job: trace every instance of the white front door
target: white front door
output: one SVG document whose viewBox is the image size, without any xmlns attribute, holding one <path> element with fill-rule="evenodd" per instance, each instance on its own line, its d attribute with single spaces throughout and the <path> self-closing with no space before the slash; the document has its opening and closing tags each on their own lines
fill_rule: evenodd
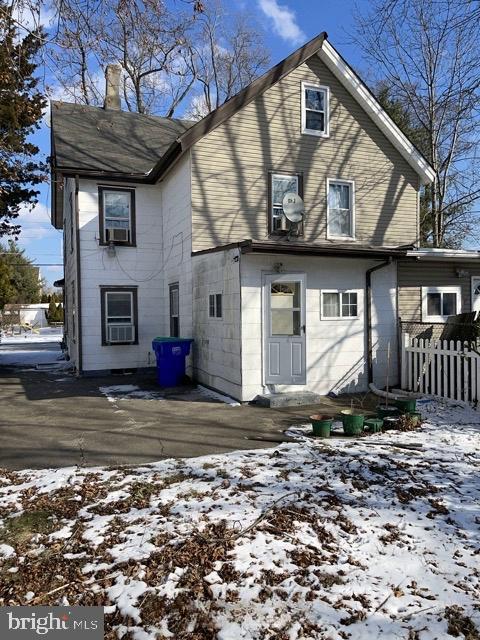
<svg viewBox="0 0 480 640">
<path fill-rule="evenodd" d="M 471 277 L 471 300 L 472 306 L 471 310 L 479 312 L 480 310 L 480 277 Z"/>
<path fill-rule="evenodd" d="M 272 274 L 265 276 L 263 302 L 264 300 L 265 372 L 265 384 L 306 384 L 306 348 L 305 325 L 305 274 Z"/>
</svg>

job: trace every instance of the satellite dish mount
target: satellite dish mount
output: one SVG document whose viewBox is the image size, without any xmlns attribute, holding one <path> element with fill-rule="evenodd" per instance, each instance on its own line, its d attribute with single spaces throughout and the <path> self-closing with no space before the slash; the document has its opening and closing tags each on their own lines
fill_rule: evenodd
<svg viewBox="0 0 480 640">
<path fill-rule="evenodd" d="M 299 224 L 303 221 L 304 215 L 304 204 L 302 199 L 296 192 L 287 192 L 284 196 L 282 203 L 283 212 L 287 220 L 291 223 L 288 235 L 289 237 L 294 231 L 298 231 Z"/>
</svg>

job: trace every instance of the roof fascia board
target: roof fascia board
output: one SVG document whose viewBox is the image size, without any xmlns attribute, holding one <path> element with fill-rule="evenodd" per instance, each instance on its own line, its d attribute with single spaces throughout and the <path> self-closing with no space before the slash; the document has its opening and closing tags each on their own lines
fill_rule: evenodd
<svg viewBox="0 0 480 640">
<path fill-rule="evenodd" d="M 292 254 L 308 256 L 326 256 L 331 255 L 345 257 L 371 258 L 373 259 L 389 257 L 402 257 L 406 255 L 406 250 L 400 249 L 357 247 L 308 245 L 282 244 L 258 242 L 253 241 L 242 246 L 242 253 Z"/>
<path fill-rule="evenodd" d="M 473 250 L 434 250 L 436 251 L 418 249 L 418 250 L 407 251 L 406 257 L 424 261 L 439 261 L 480 260 L 480 252 Z"/>
<path fill-rule="evenodd" d="M 318 53 L 319 57 L 347 90 L 367 113 L 382 132 L 409 164 L 418 174 L 423 184 L 430 184 L 435 179 L 435 172 L 428 162 L 412 143 L 401 131 L 381 106 L 367 87 L 349 65 L 326 39 Z"/>
</svg>

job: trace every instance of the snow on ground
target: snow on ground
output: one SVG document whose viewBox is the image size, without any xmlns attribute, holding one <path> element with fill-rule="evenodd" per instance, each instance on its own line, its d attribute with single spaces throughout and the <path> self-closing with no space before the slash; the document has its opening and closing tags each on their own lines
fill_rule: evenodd
<svg viewBox="0 0 480 640">
<path fill-rule="evenodd" d="M 273 448 L 182 460 L 169 460 L 139 467 L 81 468 L 0 473 L 0 555 L 0 605 L 38 604 L 105 605 L 106 638 L 126 637 L 141 640 L 158 638 L 237 640 L 355 639 L 392 638 L 423 640 L 456 637 L 479 639 L 480 557 L 480 413 L 464 406 L 431 401 L 421 405 L 426 421 L 417 431 L 377 434 L 357 439 L 313 440 L 298 428 L 299 440 Z M 423 445 L 418 451 L 396 445 Z"/>
<path fill-rule="evenodd" d="M 115 403 L 119 400 L 137 399 L 154 400 L 160 400 L 165 399 L 160 391 L 142 390 L 139 386 L 130 384 L 124 384 L 122 385 L 100 386 L 99 390 L 111 403 Z"/>
<path fill-rule="evenodd" d="M 143 390 L 138 386 L 130 384 L 103 386 L 99 387 L 100 392 L 107 397 L 110 403 L 115 403 L 119 400 L 139 399 L 154 400 L 160 400 L 165 399 L 164 391 L 147 390 Z M 201 396 L 220 402 L 228 404 L 230 406 L 240 406 L 240 403 L 229 397 L 206 388 L 201 385 L 196 385 L 195 390 Z"/>
<path fill-rule="evenodd" d="M 47 342 L 59 343 L 63 337 L 63 329 L 56 327 L 47 327 L 34 331 L 30 331 L 12 335 L 6 334 L 2 335 L 0 343 L 2 345 L 34 343 Z"/>
<path fill-rule="evenodd" d="M 63 355 L 60 346 L 60 341 L 62 340 L 63 332 L 62 328 L 44 328 L 36 332 L 31 332 L 13 335 L 2 335 L 0 342 L 0 366 L 27 368 L 39 366 L 45 368 L 47 364 L 49 370 L 62 370 L 70 368 L 70 365 L 64 361 Z"/>
</svg>

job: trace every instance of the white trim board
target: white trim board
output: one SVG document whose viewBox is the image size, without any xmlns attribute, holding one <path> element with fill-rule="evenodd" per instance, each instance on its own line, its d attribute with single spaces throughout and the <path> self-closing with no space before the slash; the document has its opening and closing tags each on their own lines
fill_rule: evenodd
<svg viewBox="0 0 480 640">
<path fill-rule="evenodd" d="M 435 176 L 434 170 L 388 115 L 365 85 L 330 43 L 326 39 L 317 55 L 366 112 L 382 132 L 410 165 L 418 174 L 423 184 L 429 184 L 434 180 Z"/>
</svg>

